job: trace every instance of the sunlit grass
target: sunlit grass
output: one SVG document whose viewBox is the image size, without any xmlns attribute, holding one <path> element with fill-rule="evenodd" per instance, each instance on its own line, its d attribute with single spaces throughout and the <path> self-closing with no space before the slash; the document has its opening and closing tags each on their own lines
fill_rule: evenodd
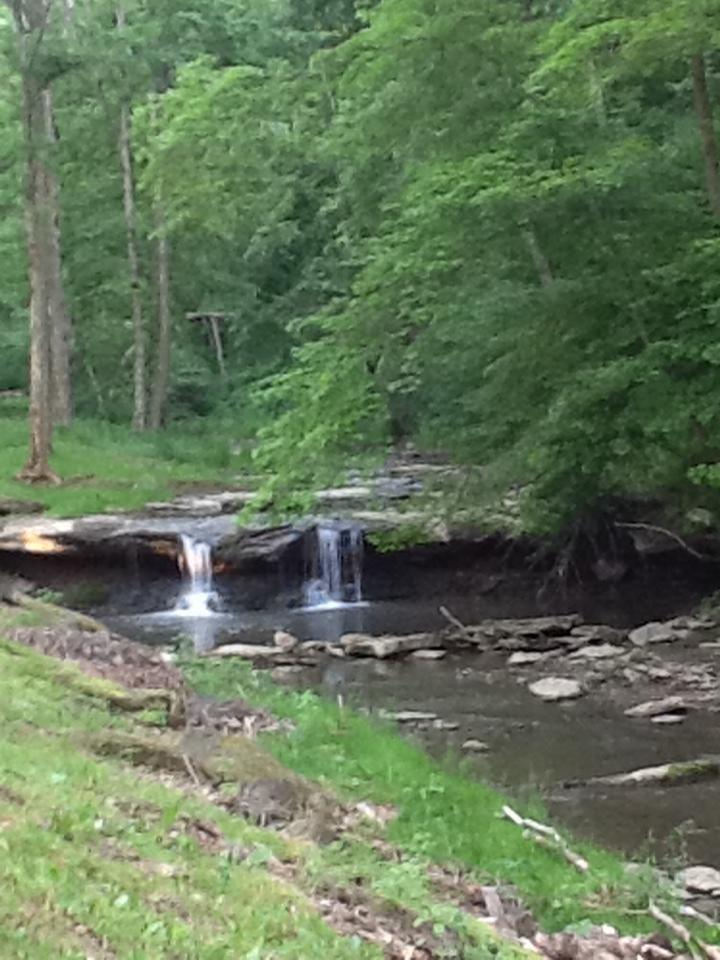
<svg viewBox="0 0 720 960">
<path fill-rule="evenodd" d="M 55 434 L 52 467 L 62 480 L 60 486 L 28 485 L 16 479 L 27 457 L 28 445 L 27 421 L 21 408 L 0 406 L 0 496 L 42 502 L 53 516 L 71 516 L 115 510 L 141 508 L 146 502 L 167 500 L 184 487 L 196 484 L 209 486 L 232 484 L 241 470 L 247 467 L 247 457 L 232 454 L 232 435 L 227 425 L 198 421 L 155 434 L 136 435 L 128 428 L 99 421 L 80 421 L 70 428 L 58 429 Z"/>
</svg>

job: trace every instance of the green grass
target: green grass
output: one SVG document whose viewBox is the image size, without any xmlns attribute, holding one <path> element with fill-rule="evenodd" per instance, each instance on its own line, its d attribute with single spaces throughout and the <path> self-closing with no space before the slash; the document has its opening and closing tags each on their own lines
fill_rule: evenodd
<svg viewBox="0 0 720 960">
<path fill-rule="evenodd" d="M 270 737 L 268 747 L 285 765 L 306 776 L 331 785 L 343 795 L 396 805 L 399 815 L 387 834 L 413 861 L 458 864 L 473 871 L 482 882 L 514 885 L 546 930 L 555 931 L 589 921 L 610 923 L 629 933 L 653 929 L 656 925 L 642 917 L 650 898 L 673 903 L 671 891 L 659 889 L 657 875 L 650 865 L 638 875 L 630 875 L 618 856 L 573 840 L 572 847 L 587 856 L 592 869 L 583 876 L 557 855 L 536 846 L 500 815 L 504 799 L 497 791 L 465 775 L 461 761 L 450 759 L 444 765 L 436 763 L 420 748 L 403 739 L 392 730 L 307 693 L 300 694 L 277 689 L 264 674 L 253 673 L 244 662 L 188 659 L 183 665 L 191 684 L 200 692 L 219 696 L 243 696 L 297 722 L 294 734 Z M 539 805 L 529 813 L 548 819 Z"/>
<path fill-rule="evenodd" d="M 60 486 L 30 486 L 15 479 L 27 458 L 28 442 L 27 420 L 22 409 L 0 404 L 0 496 L 43 502 L 51 515 L 68 517 L 111 510 L 141 508 L 146 502 L 167 500 L 184 486 L 195 484 L 209 486 L 230 484 L 240 471 L 248 466 L 247 455 L 237 456 L 231 453 L 232 425 L 199 420 L 155 434 L 137 435 L 127 428 L 99 421 L 79 421 L 70 428 L 58 429 L 55 434 L 52 468 L 63 480 Z"/>
<path fill-rule="evenodd" d="M 125 715 L 111 711 L 105 682 L 86 677 L 74 668 L 0 639 L 0 956 L 9 960 L 36 960 L 92 957 L 131 960 L 182 958 L 189 960 L 307 960 L 380 960 L 380 950 L 355 936 L 341 936 L 327 926 L 306 896 L 336 884 L 358 884 L 386 910 L 399 905 L 420 923 L 430 923 L 438 936 L 451 930 L 452 956 L 466 960 L 516 960 L 525 954 L 499 941 L 485 926 L 432 895 L 421 859 L 390 866 L 358 834 L 325 848 L 284 838 L 234 817 L 197 794 L 191 795 L 144 767 L 142 772 L 117 756 L 99 756 L 94 744 L 112 739 L 154 742 L 181 736 L 171 731 L 153 733 Z M 246 851 L 240 863 L 201 843 L 192 825 L 211 825 L 227 843 Z M 274 857 L 296 865 L 292 879 L 280 879 L 267 866 Z"/>
</svg>

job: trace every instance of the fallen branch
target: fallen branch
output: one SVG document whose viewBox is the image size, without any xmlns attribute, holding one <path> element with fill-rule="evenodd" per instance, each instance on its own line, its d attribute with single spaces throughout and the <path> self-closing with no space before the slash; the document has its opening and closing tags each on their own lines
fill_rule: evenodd
<svg viewBox="0 0 720 960">
<path fill-rule="evenodd" d="M 524 829 L 526 838 L 533 840 L 538 845 L 553 852 L 559 853 L 576 869 L 582 873 L 588 873 L 590 864 L 580 855 L 571 849 L 558 831 L 551 827 L 521 816 L 509 806 L 505 805 L 502 809 L 503 815 L 517 826 Z"/>
<path fill-rule="evenodd" d="M 682 548 L 697 559 L 704 561 L 716 561 L 716 558 L 707 555 L 703 555 L 692 547 L 678 535 L 667 529 L 656 525 L 638 522 L 615 522 L 616 527 L 624 529 L 633 529 L 644 530 L 664 535 L 676 542 Z"/>
<path fill-rule="evenodd" d="M 467 641 L 472 643 L 476 642 L 474 635 L 465 624 L 456 617 L 449 609 L 444 606 L 440 606 L 439 609 L 440 614 L 453 626 L 460 632 Z"/>
<path fill-rule="evenodd" d="M 662 911 L 655 904 L 650 903 L 649 912 L 652 917 L 663 925 L 688 947 L 692 955 L 696 955 L 695 948 L 699 949 L 708 960 L 720 960 L 720 948 L 708 945 L 694 935 L 680 922 Z M 716 926 L 712 921 L 711 925 Z"/>
</svg>

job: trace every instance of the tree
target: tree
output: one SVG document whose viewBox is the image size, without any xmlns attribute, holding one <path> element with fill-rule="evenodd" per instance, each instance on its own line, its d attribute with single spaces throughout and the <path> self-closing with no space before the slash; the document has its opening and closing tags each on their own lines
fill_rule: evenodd
<svg viewBox="0 0 720 960">
<path fill-rule="evenodd" d="M 50 63 L 42 57 L 45 32 L 50 29 L 52 0 L 7 0 L 13 17 L 17 39 L 18 62 L 21 82 L 26 174 L 25 200 L 26 206 L 26 227 L 31 298 L 30 309 L 30 456 L 21 476 L 33 482 L 55 480 L 49 464 L 52 438 L 53 408 L 51 393 L 53 343 L 59 343 L 63 330 L 64 295 L 59 267 L 58 199 L 57 185 L 49 156 L 53 139 L 53 125 Z M 56 368 L 60 374 L 61 353 Z M 61 405 L 59 411 L 62 416 L 65 411 Z"/>
</svg>

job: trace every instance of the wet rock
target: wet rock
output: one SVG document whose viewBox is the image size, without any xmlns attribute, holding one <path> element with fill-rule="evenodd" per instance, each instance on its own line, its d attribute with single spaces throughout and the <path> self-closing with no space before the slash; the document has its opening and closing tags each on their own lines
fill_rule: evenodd
<svg viewBox="0 0 720 960">
<path fill-rule="evenodd" d="M 417 724 L 433 722 L 439 719 L 437 714 L 431 712 L 415 711 L 384 712 L 382 715 L 387 718 L 395 721 L 401 724 Z"/>
<path fill-rule="evenodd" d="M 208 652 L 206 656 L 225 658 L 228 657 L 235 657 L 255 661 L 271 661 L 286 658 L 288 655 L 283 651 L 275 647 L 249 644 L 241 644 L 237 643 L 220 646 Z"/>
<path fill-rule="evenodd" d="M 554 677 L 548 677 L 530 684 L 529 689 L 532 694 L 547 702 L 554 702 L 579 698 L 583 693 L 583 687 L 578 681 L 566 678 Z"/>
<path fill-rule="evenodd" d="M 651 723 L 658 725 L 675 725 L 683 723 L 685 720 L 685 716 L 681 714 L 660 714 L 662 715 L 655 716 L 651 718 Z"/>
<path fill-rule="evenodd" d="M 274 633 L 273 640 L 274 646 L 280 650 L 287 653 L 297 648 L 299 641 L 297 637 L 290 633 L 282 630 L 279 630 Z"/>
<path fill-rule="evenodd" d="M 677 880 L 689 895 L 704 895 L 720 899 L 720 871 L 710 866 L 697 865 L 685 869 L 677 875 Z"/>
<path fill-rule="evenodd" d="M 437 661 L 447 657 L 447 651 L 443 649 L 420 649 L 412 652 L 411 656 L 415 659 L 423 661 Z"/>
<path fill-rule="evenodd" d="M 484 753 L 489 751 L 489 745 L 486 743 L 477 739 L 467 739 L 462 745 L 462 750 L 473 753 Z"/>
<path fill-rule="evenodd" d="M 223 538 L 213 552 L 214 559 L 218 562 L 236 569 L 240 569 L 258 564 L 273 564 L 278 562 L 288 551 L 297 546 L 304 540 L 306 531 L 301 527 L 285 526 L 260 530 L 241 530 Z"/>
<path fill-rule="evenodd" d="M 651 718 L 663 715 L 674 714 L 683 714 L 687 712 L 688 707 L 686 702 L 681 696 L 672 696 L 666 698 L 648 701 L 637 705 L 626 710 L 625 715 L 632 718 Z"/>
<path fill-rule="evenodd" d="M 539 652 L 519 651 L 510 656 L 507 662 L 508 667 L 519 667 L 532 665 L 545 660 L 545 654 Z"/>
<path fill-rule="evenodd" d="M 580 615 L 570 615 L 515 619 L 487 620 L 475 626 L 467 628 L 472 632 L 478 635 L 481 639 L 494 640 L 521 638 L 561 637 L 567 636 L 573 629 L 581 624 L 582 620 Z"/>
<path fill-rule="evenodd" d="M 606 643 L 595 646 L 587 646 L 570 654 L 570 660 L 599 660 L 615 658 L 622 655 L 627 651 L 622 647 Z"/>
<path fill-rule="evenodd" d="M 454 731 L 458 730 L 460 726 L 458 722 L 441 719 L 437 719 L 432 722 L 432 727 L 437 730 L 448 731 Z"/>
<path fill-rule="evenodd" d="M 422 650 L 443 648 L 443 641 L 438 635 L 420 633 L 404 636 L 372 636 L 364 634 L 347 634 L 340 638 L 340 645 L 348 655 L 384 659 L 407 654 Z"/>
<path fill-rule="evenodd" d="M 689 635 L 689 631 L 685 628 L 673 626 L 671 622 L 651 622 L 630 632 L 629 636 L 630 642 L 636 646 L 643 647 L 654 644 L 673 642 L 686 639 Z"/>
<path fill-rule="evenodd" d="M 570 631 L 571 635 L 584 640 L 588 643 L 598 643 L 619 644 L 627 639 L 627 631 L 620 630 L 604 625 L 588 625 L 576 626 Z"/>
</svg>

